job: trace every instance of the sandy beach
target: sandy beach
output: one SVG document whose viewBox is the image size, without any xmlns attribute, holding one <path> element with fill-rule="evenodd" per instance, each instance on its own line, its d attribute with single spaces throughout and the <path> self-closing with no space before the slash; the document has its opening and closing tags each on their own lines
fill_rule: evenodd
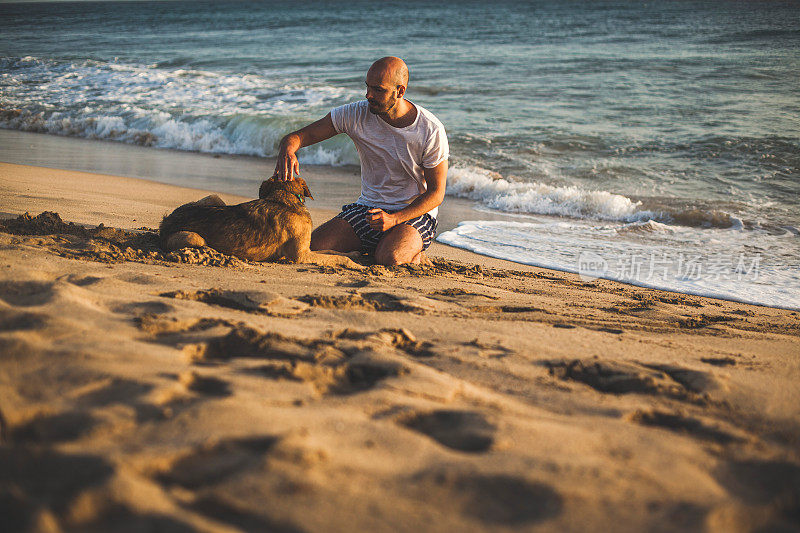
<svg viewBox="0 0 800 533">
<path fill-rule="evenodd" d="M 207 251 L 166 254 L 157 248 L 153 230 L 172 208 L 211 192 L 115 176 L 3 163 L 0 172 L 0 531 L 279 531 L 790 531 L 800 519 L 800 312 L 654 290 L 494 260 L 435 243 L 429 251 L 434 267 L 352 270 L 279 263 L 251 264 Z M 311 205 L 315 225 L 332 216 L 334 201 Z M 250 198 L 221 194 L 230 203 Z M 309 169 L 310 184 L 321 178 Z"/>
</svg>

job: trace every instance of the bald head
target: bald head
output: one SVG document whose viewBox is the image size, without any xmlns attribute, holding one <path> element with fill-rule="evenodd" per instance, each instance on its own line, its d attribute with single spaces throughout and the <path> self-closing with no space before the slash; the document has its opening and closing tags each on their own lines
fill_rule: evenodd
<svg viewBox="0 0 800 533">
<path fill-rule="evenodd" d="M 407 66 L 403 60 L 397 57 L 392 56 L 388 56 L 375 61 L 369 69 L 368 74 L 380 75 L 386 81 L 394 85 L 400 85 L 407 87 L 409 78 L 409 74 Z"/>
<path fill-rule="evenodd" d="M 384 57 L 373 63 L 367 73 L 365 83 L 367 89 L 366 94 L 370 112 L 393 120 L 400 116 L 404 116 L 415 109 L 403 99 L 408 83 L 408 69 L 404 61 L 396 57 Z"/>
</svg>

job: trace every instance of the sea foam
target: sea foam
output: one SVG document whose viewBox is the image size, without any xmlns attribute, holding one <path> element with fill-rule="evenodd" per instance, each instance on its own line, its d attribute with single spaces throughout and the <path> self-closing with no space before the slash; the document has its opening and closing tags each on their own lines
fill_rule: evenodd
<svg viewBox="0 0 800 533">
<path fill-rule="evenodd" d="M 466 221 L 436 237 L 439 242 L 485 255 L 519 263 L 581 274 L 586 282 L 599 277 L 652 288 L 792 309 L 800 309 L 800 274 L 793 262 L 799 250 L 797 240 L 792 236 L 775 236 L 763 231 L 744 231 L 733 229 L 707 229 L 666 226 L 652 221 L 595 225 L 589 220 L 549 219 L 543 217 L 531 217 L 532 222 L 491 221 Z"/>
</svg>

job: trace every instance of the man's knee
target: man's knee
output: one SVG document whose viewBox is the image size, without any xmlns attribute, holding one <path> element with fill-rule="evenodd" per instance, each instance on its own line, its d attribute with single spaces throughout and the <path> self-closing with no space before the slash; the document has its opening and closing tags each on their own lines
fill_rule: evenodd
<svg viewBox="0 0 800 533">
<path fill-rule="evenodd" d="M 376 250 L 374 257 L 375 264 L 389 266 L 396 266 L 408 262 L 407 254 L 404 254 L 402 251 L 395 248 L 384 247 L 384 248 Z"/>
<path fill-rule="evenodd" d="M 374 259 L 377 264 L 388 266 L 394 266 L 414 262 L 418 259 L 423 247 L 423 241 L 418 231 L 414 228 L 405 224 L 401 224 L 388 235 L 381 240 L 376 249 Z"/>
<path fill-rule="evenodd" d="M 323 250 L 333 250 L 343 252 L 357 251 L 360 247 L 360 241 L 356 235 L 352 227 L 347 221 L 340 218 L 334 218 L 317 227 L 311 234 L 311 241 L 310 248 L 312 251 Z"/>
</svg>

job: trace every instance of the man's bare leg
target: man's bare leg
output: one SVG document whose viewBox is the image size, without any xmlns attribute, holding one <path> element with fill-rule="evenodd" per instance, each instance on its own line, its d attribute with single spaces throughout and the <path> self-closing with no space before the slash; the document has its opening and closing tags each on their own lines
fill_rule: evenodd
<svg viewBox="0 0 800 533">
<path fill-rule="evenodd" d="M 341 252 L 346 252 L 359 251 L 361 246 L 360 240 L 355 233 L 352 227 L 346 220 L 339 218 L 334 218 L 321 225 L 312 232 L 311 237 L 310 249 L 313 251 L 330 250 Z"/>
<path fill-rule="evenodd" d="M 391 228 L 379 242 L 375 252 L 375 262 L 380 265 L 391 266 L 409 263 L 416 264 L 420 264 L 424 256 L 423 249 L 423 241 L 417 229 L 407 224 L 400 224 Z"/>
</svg>

